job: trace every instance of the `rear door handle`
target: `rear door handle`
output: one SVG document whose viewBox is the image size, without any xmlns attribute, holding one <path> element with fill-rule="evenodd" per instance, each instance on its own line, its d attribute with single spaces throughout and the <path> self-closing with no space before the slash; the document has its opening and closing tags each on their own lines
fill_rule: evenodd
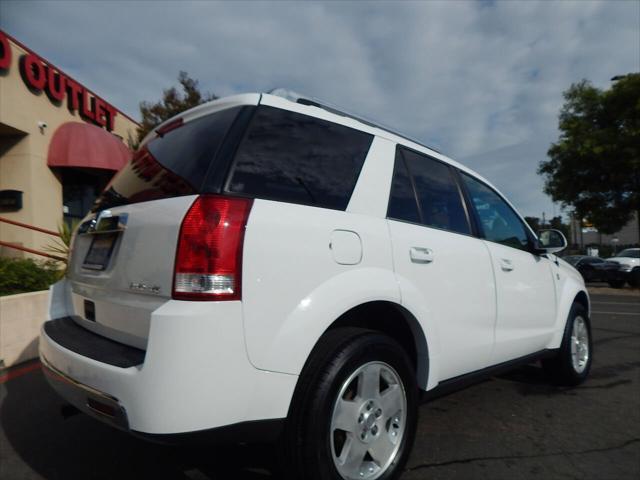
<svg viewBox="0 0 640 480">
<path fill-rule="evenodd" d="M 416 247 L 410 247 L 410 257 L 412 262 L 417 263 L 431 263 L 434 259 L 432 250 L 428 248 Z"/>
<path fill-rule="evenodd" d="M 500 264 L 501 268 L 503 271 L 508 272 L 514 270 L 513 262 L 509 259 L 503 259 L 500 259 Z"/>
</svg>

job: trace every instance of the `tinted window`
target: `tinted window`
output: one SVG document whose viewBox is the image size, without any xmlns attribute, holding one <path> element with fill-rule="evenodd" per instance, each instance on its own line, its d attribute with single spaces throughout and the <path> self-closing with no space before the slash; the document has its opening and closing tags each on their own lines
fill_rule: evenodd
<svg viewBox="0 0 640 480">
<path fill-rule="evenodd" d="M 617 255 L 614 256 L 618 257 L 635 258 L 640 258 L 640 249 L 626 249 L 622 251 Z"/>
<path fill-rule="evenodd" d="M 387 215 L 389 218 L 406 221 L 414 223 L 421 223 L 421 218 L 419 213 L 415 195 L 403 157 L 398 153 L 396 156 L 392 183 L 389 202 Z"/>
<path fill-rule="evenodd" d="M 579 262 L 581 259 L 581 257 L 577 256 L 566 256 L 562 258 L 564 260 L 570 264 L 574 266 L 576 266 Z"/>
<path fill-rule="evenodd" d="M 529 240 L 523 223 L 511 208 L 500 196 L 487 186 L 463 173 L 462 177 L 479 218 L 486 239 L 512 247 L 528 251 Z"/>
<path fill-rule="evenodd" d="M 593 258 L 587 258 L 583 259 L 582 263 L 587 264 L 591 264 L 602 263 L 603 261 L 602 259 L 595 257 Z"/>
<path fill-rule="evenodd" d="M 372 140 L 371 135 L 343 126 L 298 113 L 265 106 L 260 106 L 256 113 L 236 155 L 234 168 L 228 186 L 228 191 L 261 198 L 341 210 L 346 209 Z"/>
<path fill-rule="evenodd" d="M 469 234 L 470 230 L 459 189 L 449 166 L 441 162 L 405 149 L 397 150 L 404 158 L 415 185 L 423 224 L 428 226 L 460 233 Z"/>
<path fill-rule="evenodd" d="M 210 168 L 216 164 L 216 154 L 233 122 L 242 107 L 237 107 L 220 111 L 186 123 L 150 141 L 136 152 L 131 160 L 113 179 L 94 206 L 94 211 L 114 206 L 176 196 L 200 193 L 204 181 Z"/>
</svg>

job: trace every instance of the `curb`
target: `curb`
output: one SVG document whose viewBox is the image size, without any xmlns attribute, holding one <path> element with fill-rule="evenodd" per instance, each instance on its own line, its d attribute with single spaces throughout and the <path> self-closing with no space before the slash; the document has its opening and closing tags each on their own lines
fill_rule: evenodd
<svg viewBox="0 0 640 480">
<path fill-rule="evenodd" d="M 630 297 L 634 297 L 640 299 L 640 289 L 623 288 L 597 287 L 586 286 L 590 295 L 610 295 Z"/>
</svg>

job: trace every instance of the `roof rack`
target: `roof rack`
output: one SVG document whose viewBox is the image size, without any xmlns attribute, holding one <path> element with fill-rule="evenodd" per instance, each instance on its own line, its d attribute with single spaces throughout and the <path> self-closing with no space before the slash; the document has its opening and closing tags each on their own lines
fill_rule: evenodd
<svg viewBox="0 0 640 480">
<path fill-rule="evenodd" d="M 384 130 L 392 134 L 428 148 L 437 153 L 441 153 L 440 151 L 416 139 L 396 131 L 381 124 L 351 113 L 346 112 L 328 103 L 324 102 L 312 97 L 305 96 L 291 90 L 283 88 L 275 88 L 268 92 L 269 94 L 283 98 L 290 101 L 304 105 L 317 107 L 325 110 L 331 113 L 350 118 L 372 127 Z"/>
</svg>

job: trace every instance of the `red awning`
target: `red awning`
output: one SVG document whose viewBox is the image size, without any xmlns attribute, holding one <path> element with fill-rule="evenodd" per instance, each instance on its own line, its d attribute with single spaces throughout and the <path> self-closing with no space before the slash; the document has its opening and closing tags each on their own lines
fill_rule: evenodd
<svg viewBox="0 0 640 480">
<path fill-rule="evenodd" d="M 49 167 L 77 167 L 102 169 L 118 171 L 128 162 L 132 154 L 125 144 L 117 137 L 105 130 L 91 124 L 76 122 L 69 122 L 60 126 L 54 133 L 49 146 L 47 163 Z"/>
</svg>

